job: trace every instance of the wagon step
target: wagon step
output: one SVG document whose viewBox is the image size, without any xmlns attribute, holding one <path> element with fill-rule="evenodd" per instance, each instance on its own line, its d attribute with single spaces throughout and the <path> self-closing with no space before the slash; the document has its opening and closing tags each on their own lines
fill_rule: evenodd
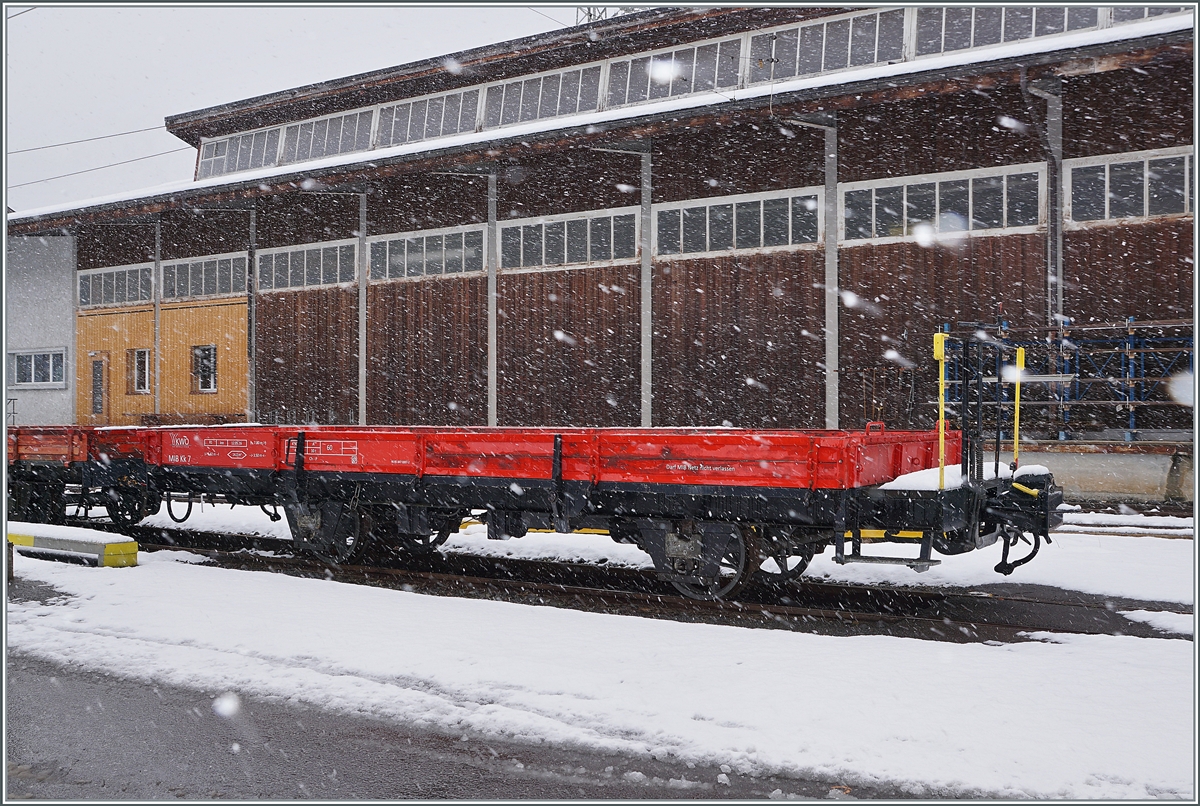
<svg viewBox="0 0 1200 806">
<path fill-rule="evenodd" d="M 940 564 L 942 560 L 930 559 L 912 559 L 906 558 L 848 555 L 835 560 L 841 564 L 856 563 L 865 563 L 888 564 L 905 565 L 919 572 L 927 571 L 932 566 Z"/>
</svg>

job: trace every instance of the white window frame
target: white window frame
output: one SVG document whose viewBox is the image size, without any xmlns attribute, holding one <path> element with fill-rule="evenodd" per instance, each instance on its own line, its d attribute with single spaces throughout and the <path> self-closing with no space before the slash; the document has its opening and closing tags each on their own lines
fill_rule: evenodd
<svg viewBox="0 0 1200 806">
<path fill-rule="evenodd" d="M 376 235 L 367 237 L 367 270 L 368 282 L 372 284 L 403 282 L 417 282 L 425 280 L 450 279 L 461 277 L 472 277 L 487 276 L 488 245 L 487 224 L 472 224 Z M 375 278 L 371 276 L 371 252 L 373 244 L 377 243 L 414 238 L 422 238 L 451 235 L 478 231 L 482 236 L 482 267 L 478 270 L 466 270 L 448 273 L 444 271 L 438 274 L 427 274 L 399 277 Z"/>
<path fill-rule="evenodd" d="M 357 253 L 359 238 L 349 238 L 337 240 L 255 250 L 254 285 L 255 292 L 264 294 L 278 292 L 301 291 L 307 289 L 316 288 L 348 287 L 357 285 L 359 255 Z M 355 274 L 354 279 L 332 283 L 307 284 L 299 286 L 289 286 L 285 288 L 262 288 L 259 282 L 259 261 L 264 256 L 270 256 L 330 248 L 339 248 L 345 246 L 353 246 L 355 250 Z"/>
<path fill-rule="evenodd" d="M 370 149 L 390 148 L 411 143 L 428 141 L 423 137 L 416 140 L 409 139 L 404 142 L 385 145 L 380 145 L 380 133 L 381 113 L 383 109 L 413 104 L 422 101 L 428 101 L 477 90 L 479 94 L 477 100 L 474 125 L 471 129 L 449 134 L 441 134 L 428 140 L 480 131 L 482 127 L 485 100 L 484 85 L 471 85 L 450 90 L 394 100 L 378 104 L 370 108 L 373 112 Z"/>
<path fill-rule="evenodd" d="M 169 260 L 160 260 L 160 276 L 155 278 L 160 292 L 160 301 L 165 304 L 195 300 L 216 299 L 246 296 L 246 288 L 234 289 L 232 282 L 232 265 L 231 269 L 231 291 L 194 295 L 190 293 L 190 282 L 189 293 L 181 295 L 177 293 L 173 296 L 167 297 L 164 292 L 166 287 L 165 280 L 165 272 L 168 267 L 177 267 L 184 264 L 189 265 L 189 278 L 191 265 L 223 260 L 244 259 L 249 268 L 249 251 L 234 252 Z M 217 286 L 219 290 L 220 281 L 218 276 Z M 218 264 L 218 273 L 220 268 Z"/>
<path fill-rule="evenodd" d="M 806 186 L 805 187 L 731 195 L 688 199 L 652 205 L 652 253 L 656 261 L 686 260 L 718 257 L 731 254 L 744 255 L 819 249 L 823 246 L 825 220 L 824 209 L 824 186 Z M 743 248 L 732 247 L 725 250 L 697 252 L 683 252 L 675 254 L 661 254 L 659 248 L 658 215 L 660 211 L 729 204 L 733 206 L 734 216 L 731 221 L 736 245 L 736 207 L 738 203 L 792 198 L 798 196 L 815 196 L 817 207 L 817 236 L 814 242 Z M 789 215 L 789 237 L 791 224 Z"/>
<path fill-rule="evenodd" d="M 1147 163 L 1152 160 L 1182 156 L 1192 158 L 1185 161 L 1185 191 L 1192 187 L 1195 177 L 1195 150 L 1193 145 L 1177 147 L 1126 152 L 1063 160 L 1063 213 L 1065 230 L 1077 230 L 1098 226 L 1192 216 L 1195 212 L 1191 205 L 1192 194 L 1184 192 L 1185 212 L 1115 218 L 1109 217 L 1108 171 L 1105 172 L 1105 218 L 1077 221 L 1073 218 L 1073 194 L 1072 185 L 1074 168 L 1091 167 L 1133 162 Z M 1148 210 L 1149 198 L 1149 181 L 1148 170 L 1143 169 L 1143 197 L 1144 209 Z"/>
<path fill-rule="evenodd" d="M 156 280 L 153 261 L 143 263 L 103 267 L 77 271 L 74 281 L 74 288 L 75 302 L 78 309 L 83 310 L 137 306 L 148 306 L 153 304 L 157 291 Z M 151 285 L 149 299 L 131 301 L 127 299 L 120 302 L 115 301 L 111 303 L 90 301 L 86 304 L 81 301 L 80 288 L 80 279 L 84 277 L 92 277 L 120 271 L 141 271 L 146 269 L 150 271 Z M 139 294 L 140 292 L 140 275 L 139 277 Z"/>
<path fill-rule="evenodd" d="M 133 358 L 133 365 L 131 369 L 131 384 L 132 394 L 139 395 L 150 394 L 152 390 L 151 377 L 151 350 L 147 348 L 137 348 L 129 351 Z M 144 373 L 141 379 L 144 383 L 139 383 L 139 372 L 143 368 Z"/>
<path fill-rule="evenodd" d="M 1034 225 L 973 229 L 969 226 L 974 214 L 974 195 L 968 187 L 968 229 L 944 232 L 934 232 L 934 238 L 989 237 L 1040 232 L 1046 228 L 1048 193 L 1045 161 L 982 168 L 843 183 L 838 184 L 838 244 L 840 248 L 851 248 L 862 245 L 894 243 L 917 240 L 913 234 L 879 237 L 846 239 L 845 198 L 848 192 L 859 190 L 988 178 L 1020 174 L 1036 173 L 1038 177 L 1038 223 Z M 936 191 L 934 221 L 939 221 L 941 214 L 941 193 Z M 1007 215 L 1007 182 L 1005 182 L 1004 207 Z"/>
<path fill-rule="evenodd" d="M 68 347 L 55 347 L 53 348 L 27 348 L 13 349 L 8 352 L 8 364 L 11 368 L 8 383 L 13 390 L 61 389 L 67 388 L 69 376 L 68 366 Z M 51 380 L 47 382 L 32 381 L 36 357 L 45 355 L 49 363 Z M 27 356 L 31 358 L 30 366 L 31 380 L 26 382 L 18 380 L 18 358 Z M 60 356 L 62 365 L 62 379 L 58 381 L 53 380 L 54 356 Z"/>
<path fill-rule="evenodd" d="M 555 271 L 565 271 L 591 267 L 600 267 L 635 264 L 640 260 L 641 238 L 641 225 L 640 206 L 635 205 L 615 208 L 603 208 L 564 214 L 502 220 L 497 222 L 497 237 L 501 241 L 495 246 L 498 258 L 497 272 L 507 274 L 512 274 Z M 606 260 L 564 263 L 557 265 L 503 267 L 503 230 L 509 228 L 582 220 L 589 221 L 594 218 L 613 218 L 630 215 L 634 216 L 634 255 L 630 257 L 616 258 Z M 590 236 L 591 230 L 589 224 L 589 254 L 590 256 Z"/>
<path fill-rule="evenodd" d="M 218 350 L 215 344 L 195 345 L 191 346 L 192 375 L 195 385 L 195 394 L 215 394 L 219 391 L 218 382 Z M 204 376 L 197 370 L 200 350 L 210 350 L 212 359 L 211 385 L 204 384 Z"/>
</svg>

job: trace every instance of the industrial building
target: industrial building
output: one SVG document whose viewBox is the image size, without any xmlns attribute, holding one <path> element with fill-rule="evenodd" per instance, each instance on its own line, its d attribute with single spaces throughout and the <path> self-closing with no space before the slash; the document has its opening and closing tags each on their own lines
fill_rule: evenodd
<svg viewBox="0 0 1200 806">
<path fill-rule="evenodd" d="M 904 7 L 900 8 L 677 8 L 648 11 L 169 117 L 167 129 L 198 150 L 195 177 L 163 192 L 8 215 L 9 240 L 68 236 L 75 330 L 59 340 L 79 423 L 223 422 L 595 426 L 859 427 L 878 419 L 896 427 L 928 427 L 935 415 L 934 331 L 983 326 L 993 335 L 1040 345 L 1045 376 L 1075 379 L 1030 388 L 1029 428 L 1047 438 L 1190 440 L 1191 410 L 1171 403 L 1164 380 L 1190 367 L 1193 308 L 1193 9 L 1189 7 Z M 1143 361 L 1089 369 L 1104 353 Z"/>
</svg>

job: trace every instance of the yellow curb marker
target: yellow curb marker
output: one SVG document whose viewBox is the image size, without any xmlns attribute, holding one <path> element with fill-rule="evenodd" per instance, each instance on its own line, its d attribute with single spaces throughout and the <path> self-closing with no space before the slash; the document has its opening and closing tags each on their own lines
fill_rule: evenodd
<svg viewBox="0 0 1200 806">
<path fill-rule="evenodd" d="M 138 542 L 125 538 L 110 542 L 101 542 L 59 537 L 48 537 L 8 532 L 8 542 L 16 546 L 52 551 L 96 556 L 96 566 L 109 567 L 130 567 L 137 566 Z"/>
</svg>

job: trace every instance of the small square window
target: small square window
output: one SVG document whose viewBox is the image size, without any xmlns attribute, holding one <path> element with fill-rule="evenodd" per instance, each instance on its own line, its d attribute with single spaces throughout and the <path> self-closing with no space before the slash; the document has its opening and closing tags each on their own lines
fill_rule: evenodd
<svg viewBox="0 0 1200 806">
<path fill-rule="evenodd" d="M 217 357 L 215 345 L 206 345 L 192 347 L 192 393 L 215 393 L 217 389 Z"/>
</svg>

